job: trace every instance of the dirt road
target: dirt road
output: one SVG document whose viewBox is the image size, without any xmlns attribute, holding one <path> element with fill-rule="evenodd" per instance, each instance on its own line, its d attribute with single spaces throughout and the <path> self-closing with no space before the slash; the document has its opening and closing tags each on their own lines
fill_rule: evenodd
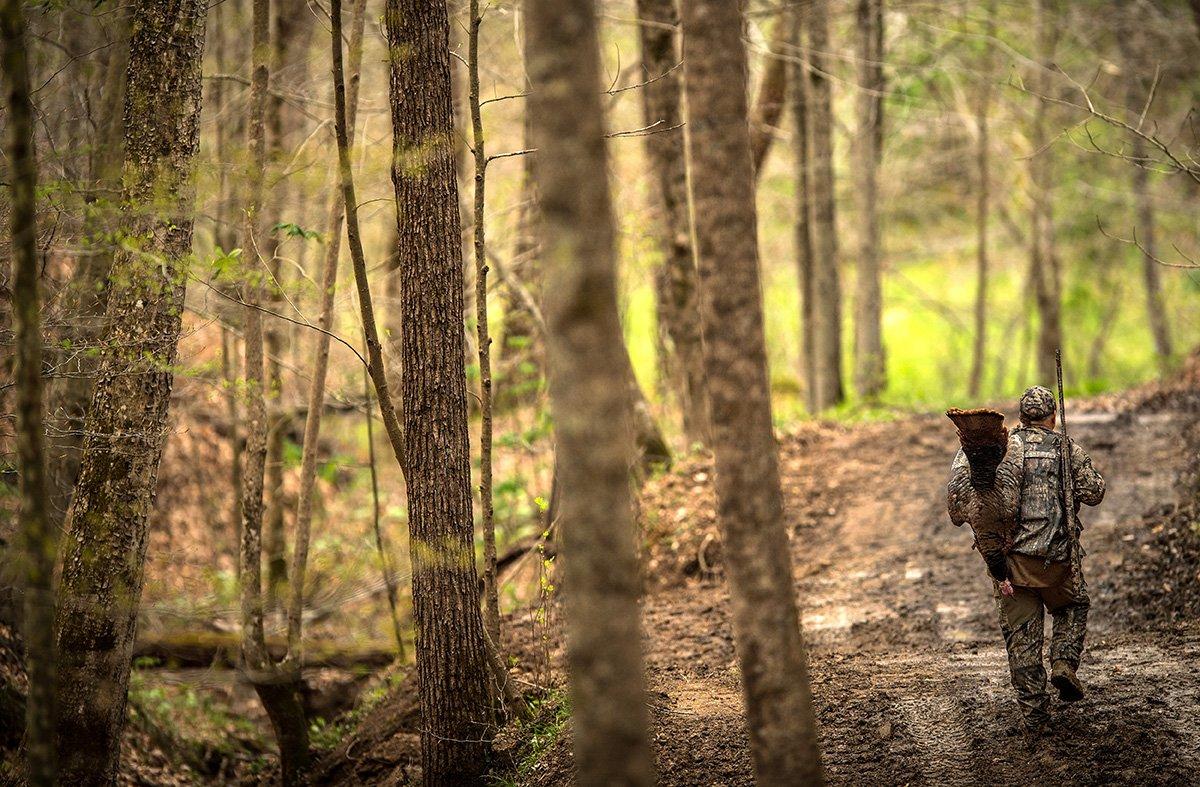
<svg viewBox="0 0 1200 787">
<path fill-rule="evenodd" d="M 782 468 L 800 605 L 810 652 L 825 766 L 834 784 L 1200 784 L 1200 629 L 1131 627 L 1128 595 L 1122 584 L 1148 535 L 1143 513 L 1177 501 L 1194 449 L 1182 436 L 1194 430 L 1196 415 L 1171 410 L 1119 416 L 1102 413 L 1077 418 L 1073 433 L 1108 479 L 1109 494 L 1101 507 L 1085 511 L 1086 572 L 1092 597 L 1091 627 L 1081 677 L 1089 688 L 1087 699 L 1073 706 L 1055 705 L 1054 735 L 1040 748 L 1029 748 L 1021 731 L 982 559 L 971 548 L 971 533 L 952 527 L 944 511 L 944 483 L 957 443 L 951 425 L 937 415 L 851 428 L 815 426 L 782 442 Z M 725 586 L 712 576 L 655 588 L 645 600 L 645 618 L 655 742 L 661 784 L 752 784 Z M 662 533 L 658 569 L 676 562 L 687 572 L 701 572 L 719 561 L 719 544 L 714 543 L 707 471 L 699 465 L 664 483 L 651 519 Z M 551 764 L 538 781 L 555 784 L 564 773 Z"/>
</svg>

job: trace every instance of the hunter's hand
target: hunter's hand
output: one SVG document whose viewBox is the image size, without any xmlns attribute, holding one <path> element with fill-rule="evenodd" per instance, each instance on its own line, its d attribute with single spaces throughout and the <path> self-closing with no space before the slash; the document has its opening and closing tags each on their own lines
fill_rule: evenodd
<svg viewBox="0 0 1200 787">
<path fill-rule="evenodd" d="M 1002 596 L 1009 597 L 1013 596 L 1015 592 L 1011 581 L 1007 579 L 999 583 L 999 586 Z"/>
</svg>

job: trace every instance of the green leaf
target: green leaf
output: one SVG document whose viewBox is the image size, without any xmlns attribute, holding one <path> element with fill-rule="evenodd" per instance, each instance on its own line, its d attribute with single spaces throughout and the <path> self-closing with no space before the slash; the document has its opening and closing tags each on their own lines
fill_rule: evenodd
<svg viewBox="0 0 1200 787">
<path fill-rule="evenodd" d="M 320 240 L 322 236 L 319 232 L 306 229 L 297 224 L 288 222 L 283 222 L 275 224 L 271 232 L 278 233 L 282 232 L 286 237 L 299 238 L 306 240 Z"/>
</svg>

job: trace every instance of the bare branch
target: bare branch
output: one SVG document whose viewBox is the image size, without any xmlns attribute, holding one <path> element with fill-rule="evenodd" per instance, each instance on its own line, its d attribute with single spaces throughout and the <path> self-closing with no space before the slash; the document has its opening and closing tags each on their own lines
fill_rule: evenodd
<svg viewBox="0 0 1200 787">
<path fill-rule="evenodd" d="M 1176 243 L 1171 246 L 1187 263 L 1174 263 L 1163 260 L 1150 252 L 1138 238 L 1135 229 L 1131 238 L 1124 238 L 1110 234 L 1102 224 L 1101 219 L 1097 215 L 1096 220 L 1101 234 L 1110 239 L 1124 244 L 1134 246 L 1147 258 L 1161 265 L 1168 267 L 1187 270 L 1200 270 L 1200 263 L 1183 252 Z"/>
<path fill-rule="evenodd" d="M 665 122 L 659 119 L 653 123 L 643 127 L 624 131 L 612 132 L 605 134 L 605 138 L 619 138 L 640 137 L 652 134 L 668 132 L 682 128 L 684 124 L 680 123 L 667 127 L 658 128 Z"/>
<path fill-rule="evenodd" d="M 1114 116 L 1097 109 L 1086 88 L 1056 66 L 1056 70 L 1072 82 L 1081 93 L 1086 104 L 1082 105 L 1066 99 L 1041 94 L 1010 81 L 1009 86 L 1017 90 L 1047 102 L 1067 107 L 1087 113 L 1089 116 L 1142 139 L 1163 155 L 1169 164 L 1171 171 L 1183 173 L 1200 185 L 1200 169 L 1183 161 L 1172 149 L 1155 134 L 1143 131 L 1140 126 L 1134 126 Z M 1133 157 L 1107 151 L 1096 144 L 1096 151 L 1133 161 Z M 1094 138 L 1089 134 L 1089 139 L 1094 142 Z M 1146 162 L 1140 162 L 1143 167 Z"/>
</svg>

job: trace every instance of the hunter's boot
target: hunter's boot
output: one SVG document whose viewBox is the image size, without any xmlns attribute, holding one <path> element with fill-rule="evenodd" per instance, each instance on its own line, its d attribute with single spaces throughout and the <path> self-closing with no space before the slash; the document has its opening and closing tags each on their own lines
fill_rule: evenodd
<svg viewBox="0 0 1200 787">
<path fill-rule="evenodd" d="M 1069 703 L 1083 699 L 1084 695 L 1083 686 L 1076 675 L 1074 667 L 1068 662 L 1064 660 L 1057 660 L 1052 664 L 1051 683 L 1059 692 L 1059 698 L 1062 702 Z"/>
</svg>

